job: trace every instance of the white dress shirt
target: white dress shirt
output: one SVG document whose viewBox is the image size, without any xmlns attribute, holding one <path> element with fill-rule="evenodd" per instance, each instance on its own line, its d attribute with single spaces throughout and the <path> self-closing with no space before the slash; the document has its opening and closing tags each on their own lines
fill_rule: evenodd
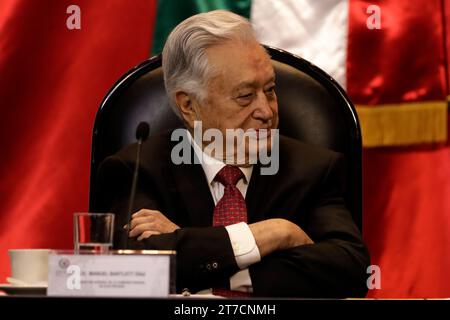
<svg viewBox="0 0 450 320">
<path fill-rule="evenodd" d="M 244 221 L 236 224 L 230 225 L 225 227 L 228 233 L 236 260 L 238 266 L 241 270 L 235 274 L 230 279 L 230 289 L 245 292 L 252 292 L 253 290 L 248 268 L 252 264 L 259 262 L 261 257 L 253 235 L 248 225 Z M 200 161 L 208 183 L 215 206 L 224 194 L 224 187 L 221 183 L 214 180 L 218 172 L 226 165 L 224 162 L 214 158 L 205 153 L 195 142 L 188 130 L 188 138 L 193 147 L 195 153 Z M 248 186 L 253 170 L 253 166 L 247 167 L 239 167 L 245 176 L 237 182 L 236 186 L 245 199 Z M 210 293 L 210 290 L 204 290 L 198 293 Z"/>
</svg>

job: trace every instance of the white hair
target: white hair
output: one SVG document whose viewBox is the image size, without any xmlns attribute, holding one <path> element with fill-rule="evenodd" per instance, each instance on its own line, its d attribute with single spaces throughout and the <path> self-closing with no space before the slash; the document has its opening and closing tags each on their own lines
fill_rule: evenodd
<svg viewBox="0 0 450 320">
<path fill-rule="evenodd" d="M 201 101 L 205 98 L 207 84 L 215 72 L 208 62 L 205 50 L 210 47 L 220 44 L 228 40 L 234 40 L 246 42 L 250 40 L 256 40 L 253 28 L 248 20 L 238 15 L 228 11 L 222 10 L 216 10 L 205 13 L 194 15 L 185 20 L 175 27 L 168 37 L 163 49 L 162 58 L 162 65 L 164 77 L 165 88 L 169 98 L 170 104 L 176 114 L 182 118 L 179 110 L 175 102 L 175 93 L 178 91 L 183 91 L 194 96 Z"/>
</svg>

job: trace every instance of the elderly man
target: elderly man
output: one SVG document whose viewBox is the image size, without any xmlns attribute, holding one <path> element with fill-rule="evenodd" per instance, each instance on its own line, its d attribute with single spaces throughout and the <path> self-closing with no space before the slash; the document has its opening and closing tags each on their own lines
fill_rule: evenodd
<svg viewBox="0 0 450 320">
<path fill-rule="evenodd" d="M 274 70 L 269 56 L 255 38 L 251 25 L 243 18 L 227 11 L 214 11 L 193 16 L 179 24 L 168 37 L 163 52 L 163 67 L 166 90 L 174 109 L 186 125 L 185 136 L 193 153 L 187 156 L 191 161 L 176 164 L 173 151 L 177 143 L 169 133 L 152 136 L 142 147 L 140 176 L 130 230 L 126 230 L 126 214 L 136 146 L 131 145 L 105 160 L 100 169 L 99 176 L 103 184 L 101 197 L 105 210 L 117 214 L 116 245 L 122 231 L 132 237 L 131 248 L 173 249 L 177 251 L 177 290 L 188 288 L 192 293 L 211 290 L 215 294 L 230 296 L 235 295 L 313 297 L 360 297 L 366 294 L 366 269 L 369 263 L 368 253 L 343 199 L 343 176 L 344 168 L 342 156 L 332 151 L 311 146 L 277 134 L 278 112 Z M 253 150 L 250 144 L 252 138 L 256 141 L 257 151 L 264 147 L 278 167 L 272 174 L 263 174 L 261 161 L 250 162 Z M 200 138 L 211 128 L 225 137 L 213 151 L 208 146 L 208 139 L 197 139 L 195 125 L 201 123 Z M 255 132 L 253 136 L 225 151 L 231 129 Z M 244 157 L 237 157 L 238 151 L 243 151 Z"/>
</svg>

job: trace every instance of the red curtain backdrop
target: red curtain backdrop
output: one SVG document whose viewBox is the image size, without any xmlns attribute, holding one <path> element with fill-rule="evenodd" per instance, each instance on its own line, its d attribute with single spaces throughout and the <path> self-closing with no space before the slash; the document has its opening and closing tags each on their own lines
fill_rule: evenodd
<svg viewBox="0 0 450 320">
<path fill-rule="evenodd" d="M 119 0 L 103 1 L 81 0 L 73 1 L 57 0 L 1 0 L 0 5 L 0 141 L 1 151 L 0 174 L 0 283 L 9 275 L 9 262 L 7 248 L 72 248 L 72 216 L 74 212 L 88 210 L 90 152 L 93 121 L 102 99 L 114 82 L 126 71 L 148 57 L 151 46 L 150 41 L 154 24 L 156 0 Z M 74 4 L 81 8 L 81 30 L 70 30 L 66 27 L 67 7 Z"/>
<path fill-rule="evenodd" d="M 448 145 L 430 145 L 415 147 L 364 149 L 364 186 L 364 225 L 363 236 L 370 250 L 373 264 L 379 265 L 381 270 L 381 290 L 370 290 L 368 297 L 398 298 L 450 297 L 450 282 L 446 273 L 450 268 L 450 196 L 450 149 Z M 351 0 L 350 11 L 347 76 L 348 91 L 355 104 L 369 105 L 375 109 L 378 104 L 410 102 L 445 101 L 448 94 L 446 69 L 449 39 L 448 34 L 450 20 L 445 21 L 444 16 L 450 17 L 449 8 L 443 9 L 447 1 L 435 0 L 409 0 L 387 1 Z M 373 3 L 381 7 L 381 30 L 370 30 L 362 26 L 367 18 L 366 8 Z"/>
</svg>

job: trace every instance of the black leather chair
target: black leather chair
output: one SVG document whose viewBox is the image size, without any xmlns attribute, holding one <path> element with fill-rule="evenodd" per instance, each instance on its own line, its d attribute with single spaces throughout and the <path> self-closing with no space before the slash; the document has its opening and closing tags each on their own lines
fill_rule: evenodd
<svg viewBox="0 0 450 320">
<path fill-rule="evenodd" d="M 322 146 L 345 154 L 347 166 L 348 188 L 345 198 L 356 224 L 362 231 L 362 144 L 359 123 L 355 109 L 343 89 L 326 73 L 306 60 L 282 50 L 271 47 L 265 47 L 272 58 L 276 73 L 277 93 L 279 105 L 279 128 L 281 134 L 315 145 Z M 96 117 L 93 135 L 90 189 L 90 211 L 96 211 L 97 205 L 95 197 L 97 169 L 102 160 L 113 154 L 126 145 L 135 142 L 135 131 L 139 122 L 144 121 L 150 123 L 150 135 L 181 126 L 181 122 L 173 112 L 169 106 L 163 83 L 163 75 L 161 65 L 161 55 L 145 61 L 128 72 L 116 83 L 104 99 Z"/>
</svg>

